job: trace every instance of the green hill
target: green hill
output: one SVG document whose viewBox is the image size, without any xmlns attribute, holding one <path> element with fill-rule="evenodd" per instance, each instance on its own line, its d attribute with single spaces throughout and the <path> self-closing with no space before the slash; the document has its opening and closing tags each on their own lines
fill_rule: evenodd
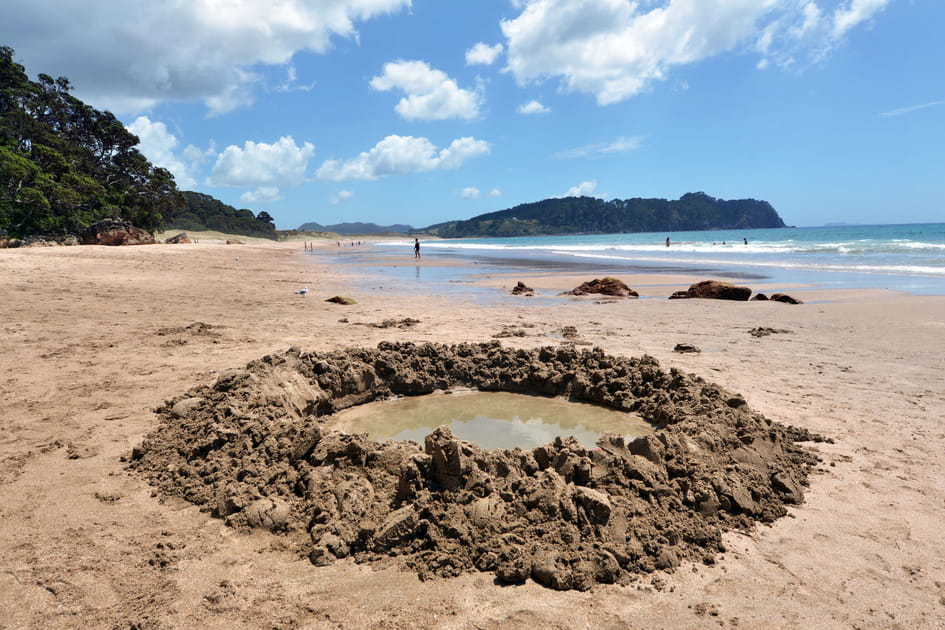
<svg viewBox="0 0 945 630">
<path fill-rule="evenodd" d="M 379 225 L 374 223 L 350 222 L 328 225 L 324 225 L 314 222 L 309 222 L 299 226 L 298 231 L 327 232 L 333 232 L 342 235 L 377 234 L 390 233 L 409 233 L 415 231 L 413 227 L 403 224 L 397 224 L 386 226 Z"/>
<path fill-rule="evenodd" d="M 252 236 L 275 239 L 276 233 L 272 217 L 263 210 L 257 216 L 249 209 L 237 209 L 209 195 L 188 191 L 181 193 L 185 203 L 180 211 L 172 214 L 166 218 L 166 230 L 181 230 L 200 231 L 209 230 L 238 235 Z"/>
<path fill-rule="evenodd" d="M 493 237 L 591 233 L 663 232 L 786 227 L 780 216 L 768 202 L 751 199 L 731 200 L 716 199 L 702 192 L 684 194 L 679 200 L 633 198 L 624 200 L 616 199 L 608 201 L 590 197 L 569 197 L 548 199 L 474 217 L 468 220 L 444 222 L 425 228 L 420 232 L 445 238 L 478 237 Z"/>
</svg>

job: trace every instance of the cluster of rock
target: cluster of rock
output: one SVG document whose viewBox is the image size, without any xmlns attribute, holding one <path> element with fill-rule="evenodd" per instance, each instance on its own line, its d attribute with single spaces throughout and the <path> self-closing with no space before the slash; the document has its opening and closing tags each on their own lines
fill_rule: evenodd
<svg viewBox="0 0 945 630">
<path fill-rule="evenodd" d="M 89 226 L 78 235 L 73 234 L 43 235 L 32 236 L 22 239 L 11 239 L 5 231 L 0 230 L 0 248 L 64 246 L 73 246 L 81 244 L 108 245 L 132 245 L 153 244 L 157 242 L 149 232 L 134 226 L 131 222 L 120 219 L 105 219 Z M 186 234 L 182 233 L 165 241 L 167 242 L 192 242 Z"/>
<path fill-rule="evenodd" d="M 668 299 L 685 299 L 694 298 L 744 301 L 753 300 L 770 300 L 793 304 L 802 304 L 802 301 L 782 293 L 776 293 L 769 297 L 761 292 L 753 297 L 751 288 L 714 280 L 706 280 L 691 285 L 688 289 L 674 292 Z M 612 277 L 606 277 L 585 282 L 572 290 L 564 292 L 560 295 L 570 295 L 579 296 L 595 294 L 608 296 L 637 298 L 639 294 L 620 280 Z M 530 295 L 531 289 L 520 282 L 512 291 L 513 295 L 523 294 Z"/>
<path fill-rule="evenodd" d="M 763 293 L 759 293 L 751 297 L 752 301 L 775 301 L 790 304 L 803 304 L 802 301 L 789 295 L 780 293 L 773 293 L 770 297 Z"/>
<path fill-rule="evenodd" d="M 130 222 L 122 219 L 105 219 L 91 225 L 80 234 L 80 239 L 83 244 L 108 245 L 133 245 L 156 244 L 155 239 L 151 234 L 144 230 L 135 226 Z"/>
<path fill-rule="evenodd" d="M 67 234 L 56 236 L 49 235 L 41 236 L 32 236 L 22 239 L 10 239 L 6 233 L 0 231 L 0 248 L 40 247 L 74 246 L 79 244 L 78 238 L 74 235 Z"/>
<path fill-rule="evenodd" d="M 529 287 L 519 280 L 514 288 L 510 291 L 512 295 L 523 295 L 527 297 L 535 296 L 535 292 L 533 288 Z"/>
<path fill-rule="evenodd" d="M 577 296 L 595 294 L 618 297 L 629 297 L 636 298 L 639 294 L 619 279 L 611 277 L 606 277 L 601 279 L 595 279 L 583 283 L 572 290 L 562 293 L 566 295 L 573 295 Z"/>
<path fill-rule="evenodd" d="M 684 561 L 710 562 L 722 548 L 721 532 L 784 516 L 787 504 L 798 503 L 815 458 L 796 443 L 816 438 L 805 431 L 777 424 L 750 410 L 744 399 L 688 373 L 661 369 L 654 358 L 615 358 L 598 349 L 580 352 L 567 347 L 517 351 L 493 344 L 425 345 L 383 343 L 375 349 L 355 348 L 329 353 L 305 353 L 294 349 L 222 374 L 214 385 L 195 388 L 157 408 L 162 423 L 132 452 L 130 465 L 163 491 L 199 504 L 235 527 L 262 527 L 294 537 L 316 565 L 351 556 L 357 563 L 393 558 L 427 578 L 487 570 L 503 583 L 533 579 L 555 589 L 586 589 L 597 583 L 628 582 L 638 573 L 674 568 Z M 659 429 L 656 434 L 631 441 L 608 434 L 590 451 L 569 437 L 531 450 L 484 450 L 440 428 L 427 436 L 423 445 L 408 441 L 376 442 L 364 436 L 329 431 L 325 422 L 337 410 L 397 395 L 419 395 L 457 387 L 572 397 L 640 415 Z"/>
</svg>

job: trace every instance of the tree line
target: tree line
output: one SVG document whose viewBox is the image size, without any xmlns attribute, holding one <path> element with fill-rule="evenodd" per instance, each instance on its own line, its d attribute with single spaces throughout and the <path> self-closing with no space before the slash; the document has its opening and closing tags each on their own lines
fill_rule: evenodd
<svg viewBox="0 0 945 630">
<path fill-rule="evenodd" d="M 150 232 L 182 225 L 239 233 L 275 237 L 271 217 L 263 211 L 256 217 L 248 210 L 235 210 L 220 202 L 213 212 L 207 195 L 181 194 L 169 170 L 152 165 L 136 147 L 140 141 L 110 112 L 95 109 L 70 94 L 72 87 L 67 78 L 39 74 L 36 81 L 30 80 L 23 66 L 15 62 L 13 49 L 5 46 L 0 47 L 0 237 L 21 238 L 40 235 L 53 237 L 81 233 L 87 226 L 106 218 L 122 219 Z"/>
</svg>

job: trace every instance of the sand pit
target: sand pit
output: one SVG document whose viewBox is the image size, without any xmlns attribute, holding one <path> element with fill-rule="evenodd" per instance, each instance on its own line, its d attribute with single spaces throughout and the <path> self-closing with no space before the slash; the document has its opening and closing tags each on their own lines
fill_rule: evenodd
<svg viewBox="0 0 945 630">
<path fill-rule="evenodd" d="M 786 504 L 798 504 L 815 458 L 796 443 L 817 438 L 805 431 L 777 424 L 750 410 L 744 399 L 690 374 L 662 370 L 654 358 L 627 359 L 609 356 L 598 349 L 580 352 L 567 347 L 512 351 L 497 344 L 425 345 L 381 343 L 376 349 L 353 349 L 323 354 L 295 350 L 265 357 L 173 399 L 158 410 L 163 422 L 133 453 L 131 465 L 164 492 L 203 506 L 235 527 L 262 527 L 294 537 L 313 563 L 323 565 L 351 556 L 357 563 L 395 559 L 424 579 L 487 570 L 500 582 L 536 581 L 551 588 L 586 590 L 596 583 L 625 583 L 639 573 L 673 569 L 685 561 L 712 563 L 722 547 L 721 532 L 784 516 Z M 422 445 L 409 441 L 382 442 L 325 429 L 325 420 L 335 411 L 396 395 L 418 395 L 456 387 L 564 396 L 637 414 L 659 429 L 655 434 L 630 441 L 608 434 L 590 451 L 569 437 L 531 450 L 486 450 L 455 438 L 445 427 L 435 430 Z"/>
</svg>

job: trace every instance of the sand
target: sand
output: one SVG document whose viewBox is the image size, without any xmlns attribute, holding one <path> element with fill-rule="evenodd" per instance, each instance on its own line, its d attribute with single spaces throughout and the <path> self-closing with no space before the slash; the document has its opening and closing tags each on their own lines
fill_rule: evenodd
<svg viewBox="0 0 945 630">
<path fill-rule="evenodd" d="M 248 628 L 641 628 L 763 627 L 784 628 L 945 628 L 945 552 L 940 543 L 940 522 L 945 504 L 945 394 L 940 381 L 945 362 L 945 298 L 908 296 L 882 290 L 804 290 L 804 305 L 658 299 L 702 277 L 618 276 L 643 297 L 633 301 L 554 296 L 594 276 L 587 273 L 492 274 L 474 288 L 458 282 L 455 291 L 432 292 L 414 275 L 365 277 L 371 268 L 329 266 L 330 256 L 303 254 L 301 243 L 228 245 L 202 239 L 199 244 L 109 248 L 95 246 L 0 250 L 0 618 L 6 627 Z M 667 368 L 694 373 L 740 395 L 765 418 L 827 436 L 834 442 L 807 445 L 823 460 L 812 473 L 801 504 L 787 507 L 787 517 L 723 536 L 725 550 L 712 565 L 684 563 L 670 572 L 657 571 L 626 585 L 595 585 L 588 591 L 558 591 L 534 583 L 500 586 L 488 572 L 424 580 L 395 564 L 357 564 L 348 558 L 316 567 L 281 534 L 236 530 L 198 507 L 150 486 L 142 475 L 127 469 L 132 450 L 160 423 L 155 408 L 197 386 L 214 384 L 223 372 L 293 347 L 322 352 L 386 342 L 490 342 L 505 329 L 519 332 L 499 340 L 505 347 L 526 349 L 574 343 L 625 357 L 652 356 Z M 519 279 L 541 292 L 534 298 L 506 296 Z M 351 296 L 357 305 L 323 302 L 333 295 Z M 698 346 L 702 353 L 673 352 L 679 342 Z M 788 332 L 753 336 L 756 327 Z M 439 263 L 421 260 L 421 276 Z M 415 268 L 411 252 L 405 252 L 404 267 Z M 780 287 L 750 285 L 769 293 Z"/>
</svg>

